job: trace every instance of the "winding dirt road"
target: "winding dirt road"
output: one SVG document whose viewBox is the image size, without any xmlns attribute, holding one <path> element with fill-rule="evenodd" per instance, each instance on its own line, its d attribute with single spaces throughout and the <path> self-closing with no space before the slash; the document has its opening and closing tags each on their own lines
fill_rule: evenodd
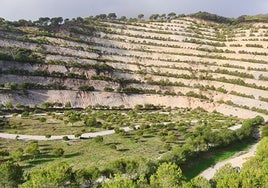
<svg viewBox="0 0 268 188">
<path fill-rule="evenodd" d="M 27 140 L 40 140 L 38 141 L 45 140 L 62 140 L 64 136 L 67 136 L 70 140 L 82 138 L 90 138 L 100 136 L 104 136 L 113 134 L 116 132 L 113 130 L 106 130 L 104 131 L 97 132 L 91 133 L 85 133 L 83 134 L 79 137 L 75 137 L 75 135 L 58 135 L 52 136 L 49 138 L 45 137 L 47 136 L 36 135 L 32 135 L 14 134 L 4 133 L 0 133 L 0 138 L 10 139 Z M 121 129 L 127 132 L 133 130 L 132 128 L 128 127 L 123 127 Z"/>
<path fill-rule="evenodd" d="M 214 165 L 215 166 L 210 167 L 201 173 L 199 175 L 204 177 L 209 180 L 212 179 L 217 170 L 219 169 L 225 165 L 229 163 L 234 167 L 239 167 L 241 168 L 243 163 L 250 157 L 254 156 L 257 146 L 258 143 L 257 143 L 253 145 L 249 150 L 236 153 L 235 155 L 228 159 L 221 161 Z"/>
</svg>

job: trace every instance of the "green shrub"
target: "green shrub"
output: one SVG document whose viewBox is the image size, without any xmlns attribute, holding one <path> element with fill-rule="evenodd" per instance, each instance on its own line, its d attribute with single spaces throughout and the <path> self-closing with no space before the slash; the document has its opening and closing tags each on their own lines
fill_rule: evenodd
<svg viewBox="0 0 268 188">
<path fill-rule="evenodd" d="M 94 139 L 95 142 L 98 143 L 102 143 L 104 139 L 103 138 L 102 136 L 96 136 Z"/>
<path fill-rule="evenodd" d="M 68 141 L 69 140 L 68 136 L 64 136 L 61 138 L 65 141 Z"/>
<path fill-rule="evenodd" d="M 21 117 L 28 117 L 29 116 L 29 112 L 28 111 L 24 111 L 23 113 L 22 111 Z"/>
<path fill-rule="evenodd" d="M 46 122 L 47 119 L 44 117 L 40 117 L 39 120 L 41 122 Z"/>
<path fill-rule="evenodd" d="M 52 155 L 57 156 L 55 157 L 60 157 L 64 155 L 64 150 L 61 148 L 56 148 L 52 150 Z"/>
<path fill-rule="evenodd" d="M 82 85 L 78 87 L 79 90 L 84 91 L 93 91 L 96 89 L 92 86 L 86 85 Z"/>
<path fill-rule="evenodd" d="M 51 134 L 46 134 L 45 137 L 47 138 L 51 138 Z"/>
</svg>

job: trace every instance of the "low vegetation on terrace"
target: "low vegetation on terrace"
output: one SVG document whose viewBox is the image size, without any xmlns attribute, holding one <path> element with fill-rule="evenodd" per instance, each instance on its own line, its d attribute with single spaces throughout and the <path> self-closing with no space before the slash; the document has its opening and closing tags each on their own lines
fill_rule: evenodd
<svg viewBox="0 0 268 188">
<path fill-rule="evenodd" d="M 266 120 L 268 104 L 265 99 L 268 94 L 267 79 L 268 75 L 267 46 L 268 35 L 267 24 L 263 22 L 257 24 L 249 21 L 245 17 L 236 19 L 229 19 L 203 12 L 186 16 L 172 13 L 165 15 L 152 14 L 147 21 L 142 14 L 136 19 L 117 18 L 116 14 L 112 13 L 107 15 L 103 14 L 93 17 L 69 19 L 64 20 L 60 17 L 52 18 L 41 18 L 35 22 L 22 20 L 12 22 L 1 19 L 0 24 L 0 75 L 0 95 L 2 109 L 8 109 L 10 103 L 13 107 L 17 104 L 39 106 L 43 103 L 61 103 L 63 107 L 68 101 L 72 107 L 84 107 L 97 104 L 115 106 L 123 105 L 132 108 L 137 104 L 155 101 L 155 105 L 159 105 L 195 108 L 201 106 L 205 109 L 211 111 L 216 110 L 227 115 L 232 114 L 241 118 L 262 115 Z M 227 109 L 235 107 L 235 111 L 231 112 Z"/>
</svg>

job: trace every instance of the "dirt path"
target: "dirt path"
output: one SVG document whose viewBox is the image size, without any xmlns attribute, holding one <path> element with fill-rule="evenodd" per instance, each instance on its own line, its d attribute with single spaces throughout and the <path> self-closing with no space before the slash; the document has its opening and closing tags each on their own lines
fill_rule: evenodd
<svg viewBox="0 0 268 188">
<path fill-rule="evenodd" d="M 62 140 L 64 136 L 67 136 L 70 140 L 75 139 L 80 139 L 78 138 L 77 138 L 73 135 L 61 135 L 51 136 L 50 138 L 46 138 L 46 136 L 38 135 L 30 135 L 14 134 L 4 133 L 0 133 L 0 138 L 10 139 L 27 140 Z M 113 134 L 116 132 L 113 130 L 107 130 L 98 132 L 90 133 L 86 133 L 82 134 L 80 138 L 87 138 L 100 136 L 104 136 Z M 121 129 L 127 132 L 133 130 L 132 128 L 128 127 L 123 127 Z"/>
<path fill-rule="evenodd" d="M 254 156 L 257 146 L 258 143 L 255 143 L 250 149 L 246 151 L 239 152 L 230 158 L 223 161 L 221 161 L 216 164 L 212 167 L 210 167 L 201 173 L 199 175 L 204 177 L 209 180 L 213 177 L 217 170 L 226 164 L 230 163 L 233 167 L 239 167 L 241 168 L 243 163 L 247 160 L 247 158 Z"/>
</svg>

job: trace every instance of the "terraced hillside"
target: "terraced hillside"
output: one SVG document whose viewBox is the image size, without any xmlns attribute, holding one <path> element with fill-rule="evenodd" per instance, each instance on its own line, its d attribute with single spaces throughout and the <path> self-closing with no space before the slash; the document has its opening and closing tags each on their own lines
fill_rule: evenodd
<svg viewBox="0 0 268 188">
<path fill-rule="evenodd" d="M 138 104 L 147 104 L 162 105 L 174 107 L 190 107 L 195 108 L 199 106 L 209 111 L 215 110 L 224 114 L 246 118 L 261 115 L 268 121 L 268 24 L 263 23 L 232 25 L 219 24 L 195 19 L 188 17 L 184 17 L 171 20 L 163 21 L 100 20 L 91 18 L 67 20 L 62 24 L 48 25 L 40 21 L 33 24 L 0 21 L 0 100 L 4 109 L 13 105 L 18 108 L 23 105 L 52 106 L 60 107 L 65 105 L 75 107 L 86 107 L 90 105 L 118 106 L 133 107 Z"/>
</svg>

